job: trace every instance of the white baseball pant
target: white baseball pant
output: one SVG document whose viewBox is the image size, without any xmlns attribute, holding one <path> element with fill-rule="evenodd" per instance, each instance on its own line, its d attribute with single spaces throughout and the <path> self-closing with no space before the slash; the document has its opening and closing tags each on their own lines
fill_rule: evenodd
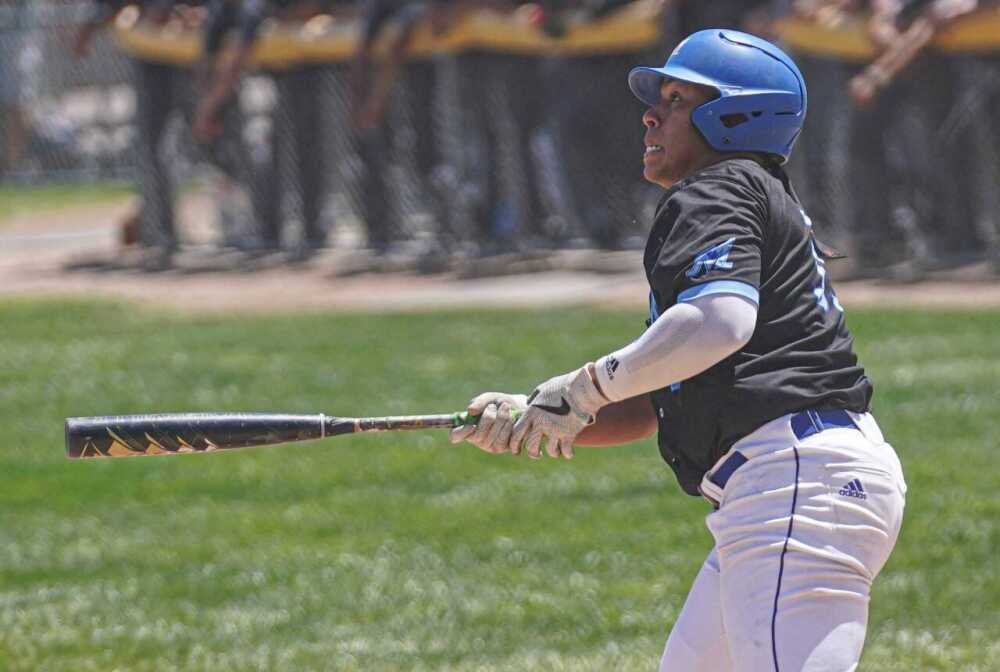
<svg viewBox="0 0 1000 672">
<path fill-rule="evenodd" d="M 660 665 L 660 672 L 846 672 L 856 670 L 865 638 L 871 584 L 892 552 L 901 525 L 906 491 L 901 465 L 871 415 L 834 411 L 809 411 L 776 418 L 741 440 L 707 473 L 701 487 L 705 496 L 719 505 L 706 521 L 716 543 L 700 571 L 668 639 Z"/>
</svg>

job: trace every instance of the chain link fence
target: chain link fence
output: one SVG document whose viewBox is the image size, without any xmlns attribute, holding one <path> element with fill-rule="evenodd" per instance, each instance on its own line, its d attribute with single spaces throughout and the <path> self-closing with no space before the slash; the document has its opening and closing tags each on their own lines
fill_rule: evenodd
<svg viewBox="0 0 1000 672">
<path fill-rule="evenodd" d="M 81 61 L 73 58 L 69 50 L 72 35 L 86 8 L 79 3 L 32 0 L 8 0 L 0 5 L 0 105 L 2 109 L 0 136 L 0 169 L 6 182 L 29 183 L 69 179 L 96 179 L 126 176 L 134 163 L 131 148 L 135 140 L 132 118 L 136 108 L 129 61 L 106 40 L 98 41 L 92 58 Z"/>
</svg>

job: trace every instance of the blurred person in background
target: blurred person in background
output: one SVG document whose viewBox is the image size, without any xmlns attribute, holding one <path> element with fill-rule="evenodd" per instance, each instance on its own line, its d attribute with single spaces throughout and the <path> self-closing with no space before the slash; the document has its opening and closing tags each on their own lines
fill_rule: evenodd
<svg viewBox="0 0 1000 672">
<path fill-rule="evenodd" d="M 535 229 L 539 214 L 537 191 L 540 182 L 531 159 L 530 135 L 540 121 L 542 105 L 536 58 L 484 49 L 467 50 L 432 61 L 411 60 L 403 64 L 417 27 L 429 24 L 433 36 L 444 36 L 469 10 L 492 9 L 507 21 L 519 6 L 517 2 L 498 0 L 372 0 L 363 4 L 362 37 L 354 60 L 351 81 L 354 128 L 363 171 L 364 217 L 368 226 L 370 245 L 377 252 L 385 252 L 403 233 L 403 223 L 389 214 L 385 178 L 396 157 L 391 152 L 412 137 L 418 188 L 435 223 L 432 250 L 466 247 L 482 257 L 518 248 L 520 235 Z M 407 105 L 398 109 L 403 118 L 385 119 L 391 91 L 400 74 Z M 420 257 L 423 265 L 441 254 L 431 253 Z M 438 111 L 444 97 L 451 109 Z"/>
<path fill-rule="evenodd" d="M 434 116 L 437 84 L 436 64 L 432 59 L 406 60 L 418 26 L 429 25 L 434 36 L 441 37 L 455 24 L 467 3 L 460 0 L 366 0 L 361 3 L 361 30 L 351 65 L 349 88 L 351 129 L 361 164 L 358 208 L 366 230 L 368 246 L 377 254 L 387 252 L 400 235 L 401 222 L 396 222 L 389 208 L 391 190 L 388 183 L 393 141 L 404 133 L 412 146 L 414 175 L 424 206 L 429 212 L 434 240 L 430 241 L 428 253 L 422 255 L 422 263 L 443 262 L 442 251 L 450 249 L 457 236 L 451 227 L 453 215 L 446 206 L 439 188 L 440 157 L 438 150 L 440 140 Z M 406 127 L 396 127 L 386 118 L 394 89 L 401 85 L 408 103 Z M 376 48 L 391 31 L 383 53 L 376 55 Z"/>
<path fill-rule="evenodd" d="M 956 169 L 953 174 L 959 187 L 957 199 L 971 207 L 969 215 L 975 221 L 991 272 L 1000 275 L 1000 126 L 997 122 L 997 112 L 1000 108 L 1000 32 L 997 32 L 994 50 L 956 55 L 958 96 L 945 126 L 947 137 L 960 137 L 962 141 L 956 144 L 957 155 L 975 168 L 971 171 Z M 1000 10 L 1000 0 L 980 0 L 982 10 Z"/>
<path fill-rule="evenodd" d="M 875 220 L 883 235 L 855 246 L 855 250 L 872 273 L 912 280 L 941 265 L 963 258 L 982 245 L 974 219 L 954 191 L 956 183 L 969 180 L 962 168 L 968 158 L 955 151 L 960 146 L 955 135 L 947 131 L 946 124 L 959 93 L 956 69 L 961 64 L 927 48 L 939 31 L 977 8 L 976 0 L 871 0 L 868 33 L 876 48 L 876 59 L 850 80 L 846 90 L 859 109 L 857 139 L 861 185 L 871 193 L 864 201 L 870 208 L 878 208 L 875 218 L 862 216 L 859 220 Z M 885 215 L 889 227 L 879 227 L 878 220 Z M 882 151 L 883 160 L 871 153 Z"/>
<path fill-rule="evenodd" d="M 542 214 L 539 193 L 542 182 L 530 141 L 547 116 L 555 113 L 548 105 L 548 93 L 543 83 L 540 56 L 481 47 L 461 52 L 455 63 L 458 93 L 454 103 L 460 107 L 461 146 L 455 157 L 458 186 L 452 206 L 460 210 L 469 221 L 464 227 L 464 238 L 471 243 L 470 250 L 480 258 L 525 251 L 540 240 Z M 546 15 L 536 4 L 512 0 L 505 2 L 475 1 L 468 6 L 493 10 L 506 25 L 505 30 L 533 30 Z M 486 267 L 475 264 L 465 270 L 476 275 Z"/>
<path fill-rule="evenodd" d="M 22 60 L 27 18 L 30 10 L 27 0 L 0 0 L 0 179 L 16 169 L 24 156 L 31 137 L 31 120 L 25 106 L 27 101 L 25 74 Z"/>
<path fill-rule="evenodd" d="M 207 57 L 194 65 L 194 74 L 187 68 L 145 58 L 133 58 L 138 148 L 138 181 L 142 201 L 139 212 L 124 221 L 122 239 L 127 244 L 138 241 L 146 251 L 139 263 L 149 270 L 163 270 L 172 266 L 172 258 L 179 246 L 175 212 L 176 186 L 173 179 L 174 167 L 169 157 L 165 156 L 169 123 L 176 113 L 182 115 L 186 126 L 191 126 L 196 92 L 204 83 Z M 214 200 L 218 210 L 222 246 L 248 247 L 247 234 L 240 231 L 254 215 L 238 201 L 251 181 L 249 156 L 242 139 L 242 123 L 237 102 L 231 101 L 224 111 L 230 122 L 226 133 L 221 133 L 200 145 L 200 156 L 219 171 L 215 181 L 218 191 Z M 161 29 L 171 22 L 180 31 L 205 31 L 203 51 L 211 55 L 214 23 L 211 15 L 206 17 L 202 0 L 148 0 L 137 5 L 141 12 L 138 25 Z M 125 7 L 135 4 L 126 0 L 99 0 L 77 32 L 72 49 L 78 58 L 86 57 L 96 34 L 111 23 Z"/>
<path fill-rule="evenodd" d="M 604 95 L 621 86 L 621 74 L 640 62 L 642 54 L 624 49 L 618 53 L 577 54 L 553 57 L 544 62 L 547 105 L 540 113 L 548 117 L 546 124 L 553 129 L 557 149 L 566 177 L 565 182 L 571 208 L 572 231 L 582 236 L 584 244 L 601 249 L 621 249 L 628 236 L 635 233 L 633 223 L 639 215 L 635 188 L 640 182 L 641 166 L 636 162 L 633 148 L 642 143 L 642 129 L 631 121 L 642 112 L 641 103 L 630 97 Z M 570 2 L 548 3 L 543 30 L 557 38 L 572 25 L 596 24 L 630 4 L 630 0 L 574 0 Z"/>
<path fill-rule="evenodd" d="M 137 181 L 141 202 L 138 214 L 128 217 L 122 224 L 122 241 L 127 245 L 137 241 L 141 247 L 139 263 L 142 268 L 153 271 L 169 269 L 178 246 L 174 207 L 175 192 L 170 167 L 165 163 L 162 154 L 161 140 L 171 113 L 178 106 L 177 79 L 184 74 L 172 65 L 135 58 L 133 62 L 133 82 L 136 97 Z M 140 10 L 139 22 L 160 27 L 168 21 L 175 0 L 149 0 L 137 2 L 126 0 L 98 0 L 91 5 L 90 13 L 78 29 L 72 48 L 77 58 L 87 58 L 96 34 L 111 24 L 126 7 L 134 5 Z"/>
<path fill-rule="evenodd" d="M 302 227 L 301 237 L 291 256 L 292 260 L 305 261 L 326 244 L 327 232 L 322 220 L 328 162 L 324 148 L 325 118 L 317 94 L 322 85 L 322 65 L 296 64 L 274 75 L 279 95 L 273 118 L 270 163 L 262 173 L 256 201 L 262 250 L 275 251 L 283 247 L 282 206 L 285 191 L 293 191 Z M 251 56 L 262 25 L 268 19 L 302 22 L 325 11 L 343 10 L 347 0 L 212 0 L 210 11 L 211 26 L 206 33 L 206 51 L 209 55 L 208 72 L 194 120 L 193 131 L 196 142 L 207 144 L 220 135 L 226 127 L 225 110 L 237 94 L 241 78 L 251 65 Z"/>
<path fill-rule="evenodd" d="M 812 103 L 796 153 L 789 162 L 789 171 L 793 176 L 801 199 L 808 207 L 817 232 L 839 248 L 849 250 L 851 261 L 856 264 L 866 257 L 866 251 L 879 249 L 876 243 L 887 229 L 887 211 L 880 215 L 873 214 L 884 204 L 868 202 L 878 195 L 857 175 L 871 172 L 878 173 L 883 162 L 880 151 L 873 151 L 873 146 L 853 147 L 851 142 L 857 122 L 857 111 L 845 91 L 849 79 L 860 71 L 861 65 L 857 62 L 823 52 L 821 44 L 816 44 L 816 51 L 803 47 L 795 50 L 796 61 L 810 85 Z M 798 18 L 810 21 L 819 29 L 835 29 L 859 21 L 865 4 L 854 0 L 795 0 L 790 9 Z"/>
</svg>

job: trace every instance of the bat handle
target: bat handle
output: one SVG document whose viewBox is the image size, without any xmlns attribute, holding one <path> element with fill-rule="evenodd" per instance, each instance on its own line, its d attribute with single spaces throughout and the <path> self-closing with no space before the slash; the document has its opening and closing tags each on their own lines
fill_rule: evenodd
<svg viewBox="0 0 1000 672">
<path fill-rule="evenodd" d="M 472 415 L 467 412 L 454 413 L 453 420 L 453 427 L 457 427 L 467 425 L 477 426 L 482 416 L 480 415 Z M 515 421 L 522 415 L 521 411 L 514 410 L 512 413 L 512 417 Z"/>
</svg>

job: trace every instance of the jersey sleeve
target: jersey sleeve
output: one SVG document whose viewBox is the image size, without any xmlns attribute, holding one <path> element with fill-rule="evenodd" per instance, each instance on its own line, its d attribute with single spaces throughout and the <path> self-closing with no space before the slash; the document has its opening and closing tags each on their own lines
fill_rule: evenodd
<svg viewBox="0 0 1000 672">
<path fill-rule="evenodd" d="M 660 311 L 674 304 L 713 294 L 737 294 L 759 304 L 759 293 L 764 223 L 767 217 L 765 201 L 749 187 L 727 179 L 706 179 L 691 184 L 676 192 L 664 204 L 659 217 L 667 217 L 673 224 L 662 242 L 650 279 Z"/>
</svg>

